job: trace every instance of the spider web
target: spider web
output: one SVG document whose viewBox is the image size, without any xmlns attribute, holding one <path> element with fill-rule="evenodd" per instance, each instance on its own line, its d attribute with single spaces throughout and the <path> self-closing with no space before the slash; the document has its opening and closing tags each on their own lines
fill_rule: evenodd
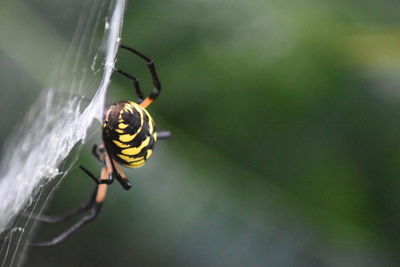
<svg viewBox="0 0 400 267">
<path fill-rule="evenodd" d="M 70 46 L 50 88 L 44 91 L 33 105 L 20 127 L 9 139 L 3 155 L 8 155 L 1 159 L 0 168 L 0 232 L 3 240 L 0 248 L 1 266 L 16 266 L 22 264 L 26 248 L 22 244 L 27 242 L 35 224 L 26 216 L 20 216 L 21 213 L 39 213 L 44 207 L 56 185 L 61 182 L 73 163 L 65 161 L 70 152 L 84 140 L 94 119 L 101 121 L 104 107 L 106 93 L 115 62 L 122 24 L 125 5 L 125 0 L 106 1 L 87 0 L 77 23 L 73 39 Z M 89 102 L 82 98 L 83 91 L 87 92 L 87 88 L 91 88 L 93 99 Z M 44 191 L 44 185 L 54 183 L 50 192 Z"/>
</svg>

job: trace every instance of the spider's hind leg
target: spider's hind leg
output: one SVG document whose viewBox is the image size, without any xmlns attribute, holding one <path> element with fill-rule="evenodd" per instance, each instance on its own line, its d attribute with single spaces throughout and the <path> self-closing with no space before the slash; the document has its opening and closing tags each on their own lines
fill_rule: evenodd
<svg viewBox="0 0 400 267">
<path fill-rule="evenodd" d="M 88 200 L 77 207 L 65 213 L 58 215 L 51 216 L 47 215 L 32 214 L 24 213 L 22 215 L 42 222 L 51 223 L 57 223 L 65 221 L 70 219 L 86 211 L 92 207 L 96 199 L 96 195 L 98 191 L 98 185 L 103 184 L 111 184 L 113 181 L 111 176 L 110 179 L 104 179 L 95 177 L 91 172 L 84 167 L 80 166 L 81 169 L 90 177 L 95 181 L 96 185 L 91 195 Z M 102 168 L 102 177 L 107 177 L 106 172 L 106 168 Z M 93 147 L 96 148 L 97 146 Z"/>
<path fill-rule="evenodd" d="M 51 240 L 45 241 L 34 242 L 26 244 L 27 246 L 40 247 L 53 246 L 63 241 L 69 236 L 80 228 L 94 220 L 100 212 L 101 210 L 102 204 L 102 200 L 101 202 L 97 201 L 100 186 L 97 186 L 96 200 L 93 202 L 90 208 L 90 213 L 81 218 L 79 221 L 74 224 L 69 228 Z M 103 185 L 106 186 L 108 185 Z"/>
<path fill-rule="evenodd" d="M 63 241 L 72 234 L 80 228 L 94 220 L 100 212 L 101 208 L 106 196 L 108 184 L 100 184 L 95 186 L 95 190 L 90 199 L 90 203 L 85 210 L 89 210 L 90 212 L 75 223 L 66 230 L 58 235 L 54 238 L 50 240 L 30 243 L 24 244 L 27 246 L 36 246 L 42 247 L 49 246 L 53 246 Z M 107 179 L 110 175 L 111 170 L 106 167 L 102 167 L 101 176 L 100 181 L 107 181 Z M 78 214 L 82 212 L 84 210 L 80 210 Z"/>
<path fill-rule="evenodd" d="M 82 204 L 75 208 L 69 211 L 62 214 L 56 215 L 45 215 L 35 214 L 23 213 L 22 216 L 31 218 L 32 219 L 43 222 L 48 223 L 57 223 L 65 221 L 70 219 L 78 215 L 91 208 L 91 207 L 95 201 L 96 196 L 97 192 L 97 186 L 96 186 L 87 201 L 83 202 Z"/>
<path fill-rule="evenodd" d="M 171 132 L 169 131 L 159 131 L 161 132 L 157 132 L 157 138 L 161 140 L 164 139 L 169 139 L 171 136 Z"/>
</svg>

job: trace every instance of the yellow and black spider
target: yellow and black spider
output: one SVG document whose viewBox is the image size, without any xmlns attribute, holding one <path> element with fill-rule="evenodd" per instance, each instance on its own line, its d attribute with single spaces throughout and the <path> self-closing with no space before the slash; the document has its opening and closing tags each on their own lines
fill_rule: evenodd
<svg viewBox="0 0 400 267">
<path fill-rule="evenodd" d="M 121 170 L 120 165 L 130 168 L 134 168 L 141 167 L 151 155 L 155 144 L 158 139 L 168 138 L 171 134 L 166 131 L 157 133 L 154 121 L 146 109 L 160 94 L 161 87 L 153 60 L 134 49 L 121 44 L 120 48 L 127 50 L 144 60 L 151 74 L 154 88 L 150 95 L 144 98 L 137 78 L 117 68 L 116 72 L 132 80 L 138 100 L 137 102 L 129 101 L 121 101 L 117 102 L 106 109 L 104 115 L 102 129 L 102 135 L 103 143 L 98 146 L 94 146 L 92 151 L 95 156 L 103 165 L 99 178 L 94 175 L 88 170 L 82 166 L 79 167 L 90 176 L 95 181 L 96 185 L 92 194 L 88 201 L 73 210 L 61 215 L 55 216 L 36 215 L 31 217 L 42 222 L 55 223 L 67 220 L 84 212 L 90 210 L 88 214 L 83 217 L 69 228 L 54 238 L 48 241 L 30 243 L 29 246 L 52 246 L 61 242 L 77 230 L 86 224 L 94 220 L 100 211 L 106 195 L 108 185 L 112 183 L 115 179 L 121 184 L 124 189 L 129 190 L 131 185 L 125 174 Z"/>
</svg>

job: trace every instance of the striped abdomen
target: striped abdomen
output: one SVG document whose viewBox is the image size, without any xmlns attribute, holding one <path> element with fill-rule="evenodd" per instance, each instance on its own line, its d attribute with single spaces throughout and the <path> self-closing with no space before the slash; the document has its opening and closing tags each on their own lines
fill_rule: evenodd
<svg viewBox="0 0 400 267">
<path fill-rule="evenodd" d="M 154 121 L 148 112 L 142 107 L 134 102 L 120 101 L 109 107 L 105 114 L 103 129 L 103 139 L 107 150 L 115 161 L 127 167 L 132 168 L 141 167 L 152 154 L 153 147 L 157 139 L 157 135 Z"/>
</svg>

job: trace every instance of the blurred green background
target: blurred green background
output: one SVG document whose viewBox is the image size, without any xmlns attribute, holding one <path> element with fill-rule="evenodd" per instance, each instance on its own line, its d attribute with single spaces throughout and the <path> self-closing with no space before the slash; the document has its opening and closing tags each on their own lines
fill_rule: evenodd
<svg viewBox="0 0 400 267">
<path fill-rule="evenodd" d="M 28 250 L 25 266 L 308 266 L 395 266 L 399 264 L 400 234 L 400 179 L 400 23 L 398 19 L 400 1 L 269 0 L 198 0 L 144 1 L 129 1 L 121 43 L 132 46 L 155 59 L 163 88 L 162 96 L 150 108 L 159 129 L 172 130 L 173 138 L 159 143 L 152 158 L 142 169 L 126 170 L 135 188 L 127 193 L 118 184 L 111 187 L 101 216 L 57 247 Z M 8 1 L 7 23 L 1 23 L 0 134 L 1 140 L 10 133 L 10 125 L 16 124 L 48 80 L 48 76 L 56 67 L 49 61 L 62 45 L 67 45 L 74 29 L 67 21 L 74 21 L 82 4 L 78 1 L 31 1 Z M 72 208 L 87 198 L 93 183 L 75 167 L 57 192 L 47 212 L 53 214 Z M 120 51 L 117 66 L 140 77 L 143 88 L 151 89 L 151 81 L 143 63 Z M 108 96 L 109 102 L 134 98 L 131 82 L 114 75 Z M 93 170 L 101 168 L 90 154 L 91 145 L 99 142 L 99 129 L 80 151 L 79 163 Z M 66 223 L 59 225 L 41 225 L 35 239 L 51 237 L 70 225 Z"/>
</svg>

